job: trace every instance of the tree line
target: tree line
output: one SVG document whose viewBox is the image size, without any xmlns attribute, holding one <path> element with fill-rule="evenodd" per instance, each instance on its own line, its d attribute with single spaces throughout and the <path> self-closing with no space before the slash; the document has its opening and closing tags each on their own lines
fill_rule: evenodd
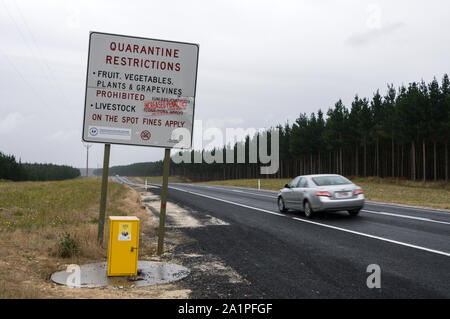
<svg viewBox="0 0 450 319">
<path fill-rule="evenodd" d="M 18 163 L 13 155 L 6 155 L 0 152 L 0 179 L 4 179 L 14 181 L 39 181 L 60 180 L 71 179 L 80 176 L 80 172 L 79 169 L 64 165 L 29 163 L 21 163 L 19 159 Z"/>
<path fill-rule="evenodd" d="M 187 151 L 192 163 L 171 163 L 170 174 L 186 176 L 193 180 L 203 180 L 249 178 L 289 178 L 301 174 L 336 173 L 348 176 L 371 176 L 401 178 L 416 180 L 448 180 L 449 174 L 448 147 L 450 136 L 450 81 L 446 73 L 440 82 L 435 77 L 429 84 L 423 81 L 410 83 L 396 88 L 391 83 L 383 95 L 378 89 L 370 99 L 356 95 L 348 108 L 340 99 L 324 113 L 321 109 L 310 114 L 300 113 L 292 124 L 287 122 L 276 127 L 279 131 L 279 155 L 280 161 L 278 173 L 263 177 L 259 170 L 261 163 L 249 163 L 249 151 L 251 142 L 261 137 L 259 133 L 254 136 L 247 136 L 245 141 L 225 146 L 212 152 L 222 152 L 223 163 L 208 164 L 204 160 L 200 163 L 194 163 L 195 157 L 200 158 L 205 151 L 193 150 Z M 110 168 L 111 174 L 135 176 L 155 176 L 162 174 L 162 161 Z M 245 147 L 245 164 L 224 163 L 226 151 L 234 150 L 235 158 L 239 147 Z"/>
<path fill-rule="evenodd" d="M 136 163 L 128 165 L 120 166 L 114 166 L 109 169 L 109 175 L 133 176 L 162 176 L 163 162 L 162 160 L 160 161 L 140 163 Z M 100 176 L 102 173 L 102 169 L 94 169 L 94 175 Z"/>
</svg>

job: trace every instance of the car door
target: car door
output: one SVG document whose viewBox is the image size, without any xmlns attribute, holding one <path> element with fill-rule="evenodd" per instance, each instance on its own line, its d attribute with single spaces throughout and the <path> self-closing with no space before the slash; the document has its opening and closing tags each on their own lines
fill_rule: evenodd
<svg viewBox="0 0 450 319">
<path fill-rule="evenodd" d="M 295 204 L 295 197 L 294 190 L 296 187 L 300 178 L 301 177 L 295 177 L 289 184 L 289 188 L 284 188 L 282 191 L 282 195 L 285 202 L 286 207 L 293 208 L 294 208 Z"/>
<path fill-rule="evenodd" d="M 299 209 L 303 210 L 304 208 L 304 207 L 303 203 L 305 198 L 307 198 L 307 193 L 309 190 L 309 186 L 307 178 L 302 178 L 301 182 L 300 180 L 299 183 L 298 187 L 299 197 Z"/>
<path fill-rule="evenodd" d="M 304 190 L 304 186 L 306 182 L 306 178 L 302 177 L 298 180 L 298 181 L 296 185 L 291 189 L 293 190 L 292 195 L 292 202 L 293 208 L 302 210 L 303 208 L 303 203 L 304 193 L 303 195 Z"/>
</svg>

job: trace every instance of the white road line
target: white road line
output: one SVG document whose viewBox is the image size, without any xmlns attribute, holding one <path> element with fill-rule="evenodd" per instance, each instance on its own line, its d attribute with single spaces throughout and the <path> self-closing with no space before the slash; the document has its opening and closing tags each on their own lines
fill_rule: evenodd
<svg viewBox="0 0 450 319">
<path fill-rule="evenodd" d="M 277 196 L 273 196 L 261 194 L 259 194 L 248 192 L 243 191 L 239 190 L 232 190 L 230 191 L 236 192 L 243 193 L 251 195 L 266 197 L 273 198 L 277 198 Z"/>
<path fill-rule="evenodd" d="M 402 218 L 411 219 L 429 222 L 438 223 L 443 224 L 450 225 L 450 222 L 448 222 L 440 221 L 428 218 L 414 216 L 406 215 L 391 213 L 375 211 L 372 211 L 363 209 L 363 210 L 360 211 L 373 214 L 385 215 L 389 216 Z"/>
<path fill-rule="evenodd" d="M 196 186 L 200 188 L 204 187 L 209 188 L 217 189 L 219 190 L 234 191 L 241 192 L 245 193 L 245 191 L 251 191 L 250 194 L 253 194 L 258 195 L 260 194 L 251 193 L 252 191 L 261 192 L 265 192 L 277 194 L 279 192 L 275 191 L 267 190 L 262 189 L 260 190 L 252 188 L 239 187 L 235 186 L 214 186 L 202 184 L 183 184 L 185 185 Z M 264 195 L 267 196 L 269 195 Z"/>
<path fill-rule="evenodd" d="M 365 200 L 368 205 L 382 206 L 386 207 L 387 206 L 391 208 L 400 208 L 408 210 L 413 210 L 418 211 L 422 213 L 428 213 L 445 214 L 449 215 L 450 213 L 449 211 L 422 207 L 424 208 L 407 205 L 392 203 L 382 203 L 370 200 Z M 253 193 L 253 191 L 263 192 L 267 192 L 277 194 L 277 191 L 265 190 L 263 189 L 259 190 L 251 188 L 240 187 L 236 186 L 220 186 L 216 187 L 202 184 L 195 184 L 195 186 L 213 188 L 221 190 L 226 190 L 226 188 L 236 188 L 240 189 L 245 190 L 240 192 L 246 193 L 245 191 L 251 191 L 247 193 L 250 194 L 260 196 L 265 196 L 270 197 L 272 196 Z M 239 190 L 231 190 L 237 192 Z M 193 183 L 188 185 L 194 185 Z M 277 198 L 274 195 L 273 198 Z M 447 223 L 446 221 L 442 223 Z"/>
<path fill-rule="evenodd" d="M 273 196 L 261 194 L 254 193 L 241 190 L 233 189 L 231 187 L 228 189 L 227 189 L 223 187 L 218 187 L 206 185 L 195 185 L 195 187 L 202 188 L 209 188 L 213 189 L 218 190 L 229 192 L 234 192 L 241 193 L 258 196 L 272 198 L 277 198 L 277 196 Z"/>
<path fill-rule="evenodd" d="M 320 223 L 309 220 L 302 219 L 295 217 L 291 218 L 291 219 L 302 222 L 316 225 L 328 228 L 345 232 L 362 236 L 383 241 L 403 246 L 425 251 L 445 256 L 450 258 L 450 253 L 445 252 L 407 243 L 394 240 L 369 234 L 338 227 Z M 169 188 L 195 195 L 219 201 L 231 204 L 274 215 L 278 216 L 289 217 L 283 214 L 274 212 L 267 210 L 254 207 L 219 198 L 190 191 L 169 186 Z"/>
<path fill-rule="evenodd" d="M 255 209 L 266 213 L 275 215 L 280 216 L 286 216 L 286 215 L 279 213 L 273 212 L 268 210 L 257 208 L 247 205 L 219 198 L 194 192 L 178 188 L 170 186 L 169 187 L 169 188 L 184 192 L 186 192 L 195 195 L 220 201 L 227 203 L 232 204 L 243 207 L 251 209 Z"/>
<path fill-rule="evenodd" d="M 450 213 L 450 212 L 449 212 L 445 210 L 438 210 L 424 207 L 424 208 L 406 205 L 401 204 L 389 203 L 381 203 L 370 200 L 367 200 L 367 204 L 377 206 L 386 206 L 394 208 L 400 208 L 408 210 L 414 210 L 422 212 L 432 213 L 441 214 L 445 214 L 449 215 Z"/>
<path fill-rule="evenodd" d="M 417 220 L 421 221 L 437 223 L 446 225 L 450 225 L 450 222 L 440 221 L 428 218 L 406 215 L 391 213 L 379 211 L 375 211 L 367 210 L 364 209 L 360 211 L 364 212 L 374 214 L 384 215 L 394 217 L 409 219 Z M 215 189 L 223 191 L 232 192 L 236 192 L 251 195 L 266 197 L 275 199 L 278 196 L 271 196 L 262 194 L 258 194 L 234 189 L 226 189 L 221 187 L 217 187 L 206 185 L 194 185 L 199 187 L 200 188 L 208 188 Z"/>
<path fill-rule="evenodd" d="M 393 217 L 397 217 L 402 218 L 418 220 L 423 221 L 436 223 L 450 225 L 450 222 L 448 222 L 440 221 L 428 218 L 412 216 L 410 215 L 406 215 L 391 213 L 384 212 L 380 211 L 362 210 L 364 212 L 375 214 L 385 215 Z M 217 189 L 222 191 L 235 192 L 258 196 L 273 198 L 277 198 L 277 196 L 271 196 L 262 194 L 258 194 L 251 192 L 233 189 L 226 189 L 221 187 L 217 187 L 206 185 L 202 186 L 199 186 L 199 189 L 203 187 L 208 188 Z"/>
</svg>

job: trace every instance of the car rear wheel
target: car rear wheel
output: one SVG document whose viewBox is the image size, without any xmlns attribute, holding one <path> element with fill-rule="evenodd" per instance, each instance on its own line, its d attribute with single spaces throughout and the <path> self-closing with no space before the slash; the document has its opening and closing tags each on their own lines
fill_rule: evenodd
<svg viewBox="0 0 450 319">
<path fill-rule="evenodd" d="M 287 207 L 286 209 L 285 204 L 283 199 L 280 195 L 280 197 L 278 197 L 278 203 L 279 211 L 281 212 L 285 212 L 287 211 Z"/>
<path fill-rule="evenodd" d="M 357 216 L 359 214 L 360 210 L 358 209 L 354 210 L 350 210 L 348 211 L 351 216 Z"/>
<path fill-rule="evenodd" d="M 314 215 L 314 213 L 311 207 L 309 202 L 307 201 L 305 201 L 304 204 L 304 212 L 306 217 L 308 218 L 312 218 Z"/>
</svg>

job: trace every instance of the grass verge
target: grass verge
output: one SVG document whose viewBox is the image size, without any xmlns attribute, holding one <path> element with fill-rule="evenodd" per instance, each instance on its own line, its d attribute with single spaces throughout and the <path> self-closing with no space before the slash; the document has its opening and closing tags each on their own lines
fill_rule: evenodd
<svg viewBox="0 0 450 319">
<path fill-rule="evenodd" d="M 66 269 L 67 264 L 80 264 L 107 260 L 107 246 L 108 224 L 105 224 L 105 234 L 102 247 L 97 244 L 98 213 L 99 207 L 101 182 L 93 179 L 87 180 L 78 179 L 69 181 L 47 182 L 0 182 L 0 234 L 2 241 L 0 248 L 0 298 L 48 298 L 61 297 L 60 292 L 49 280 L 51 274 L 56 271 Z M 143 206 L 141 206 L 138 193 L 123 185 L 109 182 L 107 201 L 107 216 L 135 215 L 141 219 L 142 230 L 144 231 L 148 216 Z M 65 287 L 73 296 L 83 297 L 84 289 L 82 292 Z M 141 244 L 143 254 L 155 249 Z"/>
</svg>

